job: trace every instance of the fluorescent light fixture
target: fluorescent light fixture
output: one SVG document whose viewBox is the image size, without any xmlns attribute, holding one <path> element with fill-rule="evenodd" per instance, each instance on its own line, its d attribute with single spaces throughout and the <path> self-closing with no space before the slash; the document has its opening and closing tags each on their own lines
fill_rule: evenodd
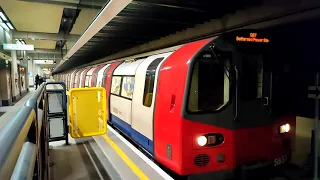
<svg viewBox="0 0 320 180">
<path fill-rule="evenodd" d="M 0 23 L 0 24 L 4 29 L 9 30 L 9 29 L 5 23 Z"/>
<path fill-rule="evenodd" d="M 7 21 L 7 19 L 3 13 L 1 12 L 0 11 L 0 16 L 3 21 Z"/>
<path fill-rule="evenodd" d="M 12 30 L 14 29 L 12 25 L 10 23 L 6 23 L 8 27 Z"/>
</svg>

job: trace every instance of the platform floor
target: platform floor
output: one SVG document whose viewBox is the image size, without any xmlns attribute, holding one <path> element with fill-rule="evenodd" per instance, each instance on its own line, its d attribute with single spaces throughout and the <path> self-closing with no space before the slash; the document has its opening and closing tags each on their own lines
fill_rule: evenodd
<svg viewBox="0 0 320 180">
<path fill-rule="evenodd" d="M 49 154 L 50 154 L 50 160 L 51 164 L 50 171 L 50 180 L 109 180 L 109 177 L 106 172 L 102 165 L 98 162 L 96 157 L 92 153 L 92 148 L 90 145 L 89 140 L 84 140 L 83 142 L 79 141 L 75 144 L 71 144 L 66 146 L 57 146 L 51 147 Z"/>
<path fill-rule="evenodd" d="M 29 87 L 29 92 L 27 92 L 27 94 L 13 105 L 14 106 L 0 106 L 0 130 L 16 113 L 34 93 L 35 91 L 35 89 L 31 87 Z"/>
</svg>

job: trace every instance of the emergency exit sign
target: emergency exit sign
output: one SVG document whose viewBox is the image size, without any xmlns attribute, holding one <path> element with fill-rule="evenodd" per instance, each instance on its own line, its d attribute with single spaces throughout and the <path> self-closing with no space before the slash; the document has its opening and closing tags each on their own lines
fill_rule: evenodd
<svg viewBox="0 0 320 180">
<path fill-rule="evenodd" d="M 34 50 L 34 45 L 18 44 L 3 44 L 3 49 L 6 50 L 27 50 L 25 51 L 30 50 Z"/>
</svg>

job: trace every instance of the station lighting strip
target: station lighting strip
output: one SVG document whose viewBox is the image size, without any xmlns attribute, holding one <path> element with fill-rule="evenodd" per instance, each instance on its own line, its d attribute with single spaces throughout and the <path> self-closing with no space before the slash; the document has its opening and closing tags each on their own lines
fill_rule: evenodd
<svg viewBox="0 0 320 180">
<path fill-rule="evenodd" d="M 5 29 L 16 30 L 16 29 L 9 19 L 8 17 L 2 8 L 0 6 L 0 25 Z"/>
<path fill-rule="evenodd" d="M 24 40 L 20 39 L 14 39 L 16 40 L 16 44 L 26 44 Z"/>
</svg>

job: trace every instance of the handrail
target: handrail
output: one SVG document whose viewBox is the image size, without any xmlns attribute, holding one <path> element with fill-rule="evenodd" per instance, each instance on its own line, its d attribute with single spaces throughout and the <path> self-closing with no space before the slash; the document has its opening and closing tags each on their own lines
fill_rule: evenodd
<svg viewBox="0 0 320 180">
<path fill-rule="evenodd" d="M 24 143 L 24 144 L 19 157 L 17 164 L 11 177 L 11 180 L 19 180 L 23 179 L 30 180 L 33 178 L 34 169 L 35 165 L 37 150 L 37 145 L 34 144 L 29 142 Z"/>
<path fill-rule="evenodd" d="M 43 93 L 45 89 L 46 83 L 43 83 L 39 88 L 31 97 L 25 104 L 25 106 L 28 106 L 32 108 L 37 112 L 37 106 L 39 105 L 41 98 L 43 95 Z"/>
<path fill-rule="evenodd" d="M 23 145 L 26 139 L 29 139 L 26 137 L 32 135 L 28 133 L 32 124 L 35 121 L 36 117 L 35 111 L 30 107 L 24 106 L 18 111 L 16 116 L 15 116 L 1 129 L 0 134 L 0 143 L 1 147 L 0 154 L 0 175 L 1 179 L 9 179 L 14 169 Z M 33 137 L 28 137 L 31 138 Z"/>
<path fill-rule="evenodd" d="M 14 117 L 10 119 L 0 131 L 0 179 L 11 179 L 15 180 L 26 179 L 38 179 L 40 180 L 49 178 L 49 161 L 48 157 L 49 141 L 50 139 L 48 135 L 48 117 L 51 117 L 48 113 L 48 94 L 46 88 L 46 84 L 60 84 L 63 88 L 63 90 L 56 91 L 63 94 L 63 113 L 59 116 L 63 116 L 65 124 L 64 128 L 65 132 L 61 139 L 66 140 L 66 144 L 68 144 L 68 140 L 66 114 L 67 113 L 66 106 L 65 84 L 62 82 L 56 82 L 54 83 L 43 83 L 38 89 L 17 113 Z M 50 90 L 50 93 L 54 93 L 55 91 Z"/>
</svg>

